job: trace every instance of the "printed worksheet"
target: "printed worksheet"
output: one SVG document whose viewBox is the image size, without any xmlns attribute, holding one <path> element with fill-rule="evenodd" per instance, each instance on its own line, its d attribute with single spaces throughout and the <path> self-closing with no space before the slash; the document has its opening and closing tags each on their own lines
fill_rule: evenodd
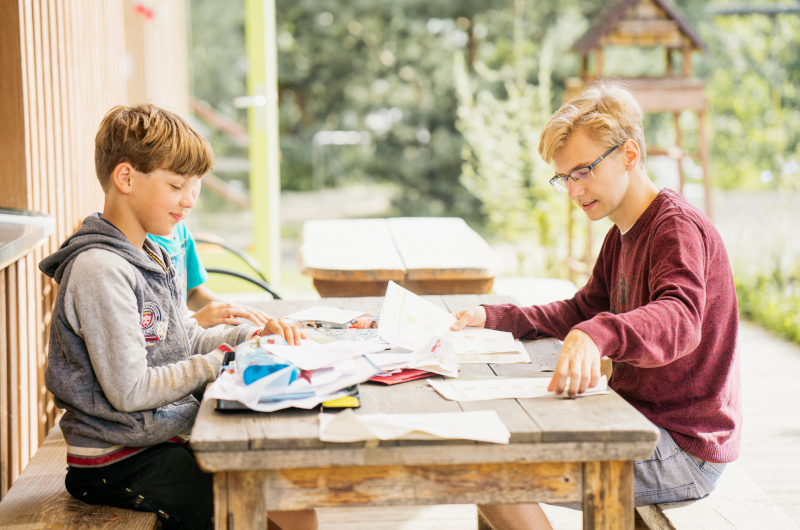
<svg viewBox="0 0 800 530">
<path fill-rule="evenodd" d="M 558 396 L 553 392 L 547 390 L 551 378 L 473 378 L 475 379 L 463 380 L 456 379 L 442 381 L 428 380 L 429 384 L 441 395 L 448 400 L 459 401 L 474 401 L 500 399 L 534 398 L 545 397 L 568 397 L 566 392 Z M 577 397 L 603 394 L 608 393 L 606 376 L 602 376 L 596 386 L 589 389 Z"/>
<path fill-rule="evenodd" d="M 379 337 L 387 342 L 415 351 L 419 350 L 425 346 L 432 336 L 444 337 L 451 340 L 460 362 L 464 362 L 461 356 L 491 353 L 518 353 L 518 347 L 511 333 L 480 328 L 469 328 L 456 332 L 451 331 L 450 326 L 457 321 L 450 313 L 390 281 L 387 290 L 379 322 Z M 518 360 L 512 362 L 527 362 Z"/>
</svg>

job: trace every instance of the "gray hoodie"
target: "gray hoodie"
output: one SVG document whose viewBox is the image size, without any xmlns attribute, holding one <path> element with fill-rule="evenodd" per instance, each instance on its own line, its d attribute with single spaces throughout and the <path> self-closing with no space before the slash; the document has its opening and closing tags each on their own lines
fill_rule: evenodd
<svg viewBox="0 0 800 530">
<path fill-rule="evenodd" d="M 167 441 L 186 441 L 200 404 L 191 394 L 215 379 L 221 365 L 225 342 L 234 345 L 252 337 L 258 329 L 244 325 L 223 331 L 205 330 L 189 317 L 168 254 L 149 239 L 145 241 L 145 253 L 134 247 L 122 233 L 97 213 L 86 218 L 81 228 L 64 242 L 59 250 L 41 261 L 40 270 L 60 283 L 51 325 L 46 384 L 55 397 L 55 405 L 66 410 L 60 422 L 68 447 L 68 464 L 80 467 L 109 465 L 153 445 Z"/>
</svg>

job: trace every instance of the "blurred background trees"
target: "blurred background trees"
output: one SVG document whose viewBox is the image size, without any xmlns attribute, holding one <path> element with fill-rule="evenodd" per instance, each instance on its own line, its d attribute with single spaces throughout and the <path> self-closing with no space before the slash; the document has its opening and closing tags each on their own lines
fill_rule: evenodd
<svg viewBox="0 0 800 530">
<path fill-rule="evenodd" d="M 535 153 L 542 124 L 562 101 L 566 78 L 578 75 L 578 57 L 568 51 L 606 2 L 595 0 L 276 0 L 282 189 L 299 191 L 362 184 L 394 186 L 393 214 L 417 216 L 459 216 L 492 241 L 513 241 L 520 266 L 511 273 L 563 277 L 565 199 L 547 188 L 550 171 Z M 724 15 L 728 0 L 672 1 L 710 48 L 707 54 L 694 54 L 694 73 L 707 82 L 712 183 L 718 192 L 744 190 L 764 198 L 800 189 L 800 13 Z M 244 126 L 247 112 L 236 107 L 236 97 L 245 94 L 244 1 L 190 0 L 193 95 L 223 116 Z M 796 265 L 800 251 L 786 244 L 789 235 L 781 237 L 775 254 L 731 250 L 741 293 L 762 290 L 764 280 L 785 295 L 773 313 L 783 315 L 800 286 Z M 220 161 L 215 174 L 246 194 L 247 190 L 246 146 L 200 121 Z M 616 48 L 605 53 L 605 70 L 612 75 L 661 75 L 665 67 L 664 53 Z M 675 126 L 671 115 L 647 115 L 645 125 L 649 145 L 672 146 Z M 659 186 L 674 186 L 675 160 L 650 156 L 647 169 Z M 697 152 L 695 115 L 685 112 L 681 117 L 685 150 Z M 236 210 L 237 206 L 205 191 L 200 206 Z M 784 4 L 752 1 L 735 3 L 747 10 Z M 698 175 L 701 169 L 689 159 L 683 159 L 686 175 Z M 778 223 L 766 228 L 772 235 L 791 229 Z M 746 307 L 767 307 L 767 303 L 746 302 Z M 757 260 L 765 261 L 764 272 L 758 272 Z"/>
</svg>

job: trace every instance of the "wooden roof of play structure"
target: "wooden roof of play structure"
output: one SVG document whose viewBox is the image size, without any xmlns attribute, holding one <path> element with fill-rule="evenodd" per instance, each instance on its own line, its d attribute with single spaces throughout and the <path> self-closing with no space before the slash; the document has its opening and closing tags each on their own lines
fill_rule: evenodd
<svg viewBox="0 0 800 530">
<path fill-rule="evenodd" d="M 589 29 L 572 47 L 572 51 L 585 55 L 598 46 L 611 45 L 623 45 L 649 47 L 660 46 L 675 49 L 683 49 L 687 48 L 706 51 L 707 47 L 672 5 L 664 0 L 615 0 L 608 3 L 593 21 Z"/>
</svg>

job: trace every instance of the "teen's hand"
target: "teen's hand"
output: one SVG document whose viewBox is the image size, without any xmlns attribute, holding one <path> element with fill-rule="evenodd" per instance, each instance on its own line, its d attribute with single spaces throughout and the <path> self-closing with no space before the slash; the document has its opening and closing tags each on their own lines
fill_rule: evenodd
<svg viewBox="0 0 800 530">
<path fill-rule="evenodd" d="M 300 345 L 300 339 L 305 339 L 306 337 L 293 323 L 280 319 L 269 318 L 261 332 L 260 336 L 275 334 L 279 335 L 285 339 L 289 345 Z"/>
<path fill-rule="evenodd" d="M 467 326 L 476 327 L 484 327 L 487 317 L 485 309 L 483 306 L 478 306 L 468 310 L 464 310 L 453 313 L 453 315 L 459 320 L 451 326 L 451 330 L 456 331 L 460 330 Z"/>
<path fill-rule="evenodd" d="M 592 387 L 596 386 L 601 376 L 601 357 L 598 347 L 590 336 L 581 330 L 573 329 L 565 337 L 554 374 L 548 386 L 548 391 L 554 391 L 559 395 L 565 390 L 567 377 L 570 377 L 570 384 L 567 390 L 569 396 L 574 397 Z"/>
<path fill-rule="evenodd" d="M 241 321 L 240 318 L 245 318 L 262 327 L 271 318 L 260 310 L 227 302 L 211 301 L 192 315 L 201 327 L 208 328 L 220 324 L 240 325 Z"/>
</svg>

